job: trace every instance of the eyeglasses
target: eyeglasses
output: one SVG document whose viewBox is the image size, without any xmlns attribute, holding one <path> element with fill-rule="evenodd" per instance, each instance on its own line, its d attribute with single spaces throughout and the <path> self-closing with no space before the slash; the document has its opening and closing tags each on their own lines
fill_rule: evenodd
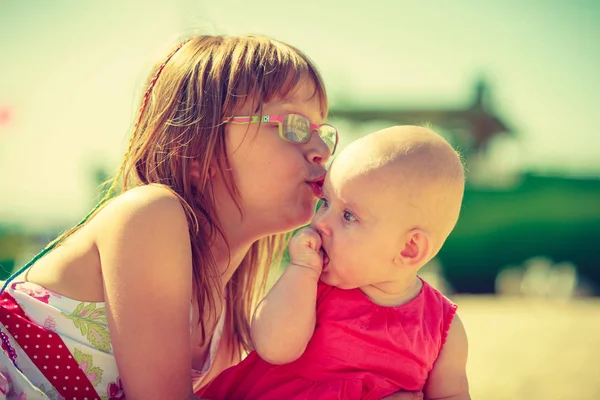
<svg viewBox="0 0 600 400">
<path fill-rule="evenodd" d="M 279 130 L 279 136 L 285 140 L 294 143 L 306 143 L 310 140 L 312 133 L 317 132 L 319 136 L 327 146 L 332 156 L 335 152 L 338 142 L 338 133 L 336 128 L 328 124 L 317 125 L 312 123 L 306 116 L 295 113 L 286 113 L 282 115 L 258 116 L 234 116 L 224 119 L 225 123 L 247 124 L 250 123 L 277 123 Z"/>
</svg>

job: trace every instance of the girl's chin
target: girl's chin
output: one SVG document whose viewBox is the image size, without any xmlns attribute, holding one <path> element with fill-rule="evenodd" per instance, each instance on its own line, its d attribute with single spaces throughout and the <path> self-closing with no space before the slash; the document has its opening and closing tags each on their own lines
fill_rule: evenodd
<svg viewBox="0 0 600 400">
<path fill-rule="evenodd" d="M 309 207 L 302 210 L 299 210 L 299 212 L 297 216 L 296 225 L 293 229 L 295 229 L 299 227 L 305 226 L 310 224 L 315 214 L 315 208 L 313 207 Z"/>
<path fill-rule="evenodd" d="M 284 233 L 293 231 L 304 226 L 307 226 L 311 221 L 314 215 L 314 210 L 307 208 L 303 208 L 305 209 L 300 209 L 290 212 L 290 210 L 286 213 L 279 214 L 278 217 L 274 214 L 269 217 L 271 221 L 276 229 L 276 233 Z"/>
</svg>

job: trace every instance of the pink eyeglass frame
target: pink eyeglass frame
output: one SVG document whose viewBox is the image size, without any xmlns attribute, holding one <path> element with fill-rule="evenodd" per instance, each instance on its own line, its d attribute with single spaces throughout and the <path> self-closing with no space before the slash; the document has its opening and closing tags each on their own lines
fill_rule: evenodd
<svg viewBox="0 0 600 400">
<path fill-rule="evenodd" d="M 239 124 L 258 123 L 268 123 L 276 122 L 278 125 L 280 138 L 293 143 L 307 143 L 315 132 L 320 132 L 321 127 L 326 126 L 331 127 L 336 133 L 334 146 L 330 151 L 332 155 L 335 153 L 339 140 L 339 136 L 337 128 L 330 124 L 322 124 L 320 125 L 312 123 L 308 117 L 302 114 L 294 112 L 286 112 L 286 113 L 279 115 L 249 116 L 232 116 L 223 120 L 224 123 L 235 123 Z M 288 115 L 298 115 L 305 118 L 309 121 L 311 129 L 311 134 L 303 141 L 294 141 L 285 136 L 283 132 L 283 118 Z M 323 140 L 320 134 L 319 137 Z"/>
</svg>

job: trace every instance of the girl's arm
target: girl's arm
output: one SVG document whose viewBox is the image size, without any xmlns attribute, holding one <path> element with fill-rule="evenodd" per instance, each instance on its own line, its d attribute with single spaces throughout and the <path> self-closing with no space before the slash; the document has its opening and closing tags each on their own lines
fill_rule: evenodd
<svg viewBox="0 0 600 400">
<path fill-rule="evenodd" d="M 128 400 L 192 399 L 190 339 L 190 310 L 192 295 L 192 278 L 191 249 L 187 221 L 182 207 L 177 198 L 163 188 L 149 186 L 132 190 L 117 198 L 103 210 L 104 217 L 98 222 L 97 245 L 101 261 L 109 330 L 118 369 Z"/>
<path fill-rule="evenodd" d="M 304 228 L 295 235 L 289 245 L 290 263 L 283 274 L 266 296 L 259 304 L 255 312 L 252 322 L 251 331 L 256 351 L 266 361 L 273 364 L 285 364 L 293 361 L 302 355 L 314 331 L 316 319 L 317 286 L 322 267 L 322 256 L 320 255 L 321 239 L 317 232 L 309 228 Z"/>
<path fill-rule="evenodd" d="M 466 371 L 466 367 L 468 351 L 468 343 L 465 329 L 458 315 L 455 315 L 448 331 L 448 335 L 446 341 L 434 366 L 430 373 L 424 389 L 424 395 L 425 399 L 454 400 L 470 400 L 468 381 Z"/>
</svg>

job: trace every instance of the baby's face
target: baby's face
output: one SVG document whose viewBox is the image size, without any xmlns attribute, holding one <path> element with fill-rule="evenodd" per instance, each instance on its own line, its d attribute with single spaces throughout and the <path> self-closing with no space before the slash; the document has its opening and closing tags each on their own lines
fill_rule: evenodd
<svg viewBox="0 0 600 400">
<path fill-rule="evenodd" d="M 322 236 L 323 250 L 327 255 L 321 279 L 328 284 L 346 289 L 392 282 L 418 270 L 425 262 L 435 255 L 454 226 L 459 214 L 464 186 L 463 168 L 459 157 L 452 147 L 436 133 L 424 128 L 409 126 L 389 128 L 366 136 L 352 143 L 339 154 L 327 174 L 323 188 L 324 200 L 311 225 Z"/>
<path fill-rule="evenodd" d="M 401 234 L 405 229 L 401 216 L 404 211 L 410 212 L 410 206 L 398 195 L 397 180 L 390 179 L 383 170 L 376 170 L 362 174 L 352 169 L 352 164 L 343 162 L 339 164 L 334 163 L 326 177 L 323 189 L 324 195 L 323 202 L 310 225 L 320 233 L 323 243 L 323 249 L 326 254 L 321 280 L 330 285 L 348 289 L 390 281 L 397 277 L 398 269 L 393 263 L 393 259 L 401 249 Z"/>
</svg>

